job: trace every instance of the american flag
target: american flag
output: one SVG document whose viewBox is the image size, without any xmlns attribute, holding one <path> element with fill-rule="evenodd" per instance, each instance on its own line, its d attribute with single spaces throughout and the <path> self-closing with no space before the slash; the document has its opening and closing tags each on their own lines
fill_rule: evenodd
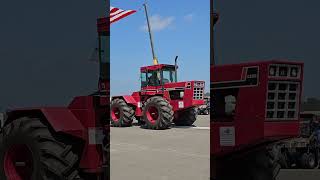
<svg viewBox="0 0 320 180">
<path fill-rule="evenodd" d="M 136 12 L 135 10 L 123 10 L 118 8 L 112 7 L 110 7 L 110 24 L 111 24 L 119 20 L 132 14 Z"/>
</svg>

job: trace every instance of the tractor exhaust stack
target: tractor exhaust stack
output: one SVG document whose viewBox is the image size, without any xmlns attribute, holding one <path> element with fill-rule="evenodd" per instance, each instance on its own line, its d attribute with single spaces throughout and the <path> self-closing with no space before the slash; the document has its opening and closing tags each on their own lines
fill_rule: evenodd
<svg viewBox="0 0 320 180">
<path fill-rule="evenodd" d="M 177 82 L 177 67 L 178 69 L 177 62 L 178 56 L 176 56 L 175 59 L 175 78 Z"/>
</svg>

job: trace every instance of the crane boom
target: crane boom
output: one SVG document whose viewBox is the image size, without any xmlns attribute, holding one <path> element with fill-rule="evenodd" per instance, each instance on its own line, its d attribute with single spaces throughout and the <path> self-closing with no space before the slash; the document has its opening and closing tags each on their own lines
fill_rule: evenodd
<svg viewBox="0 0 320 180">
<path fill-rule="evenodd" d="M 153 64 L 156 65 L 158 64 L 158 60 L 155 54 L 153 40 L 153 38 L 151 30 L 151 25 L 149 19 L 147 7 L 147 4 L 146 3 L 142 4 L 144 5 L 145 13 L 146 16 L 148 29 L 150 41 L 151 47 L 153 58 Z"/>
</svg>

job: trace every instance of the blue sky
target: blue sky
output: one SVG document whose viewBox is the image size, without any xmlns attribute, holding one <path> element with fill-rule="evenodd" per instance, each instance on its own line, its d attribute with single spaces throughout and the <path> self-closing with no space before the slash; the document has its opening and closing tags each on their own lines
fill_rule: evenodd
<svg viewBox="0 0 320 180">
<path fill-rule="evenodd" d="M 209 25 L 210 21 L 209 12 L 209 0 L 196 1 L 192 0 L 148 0 L 149 14 L 152 22 L 155 50 L 159 63 L 168 64 L 173 64 L 175 56 L 179 55 L 178 63 L 179 67 L 178 72 L 178 81 L 195 80 L 206 80 L 206 91 L 209 91 L 209 82 L 210 78 L 209 67 L 210 62 L 209 41 Z M 131 9 L 138 10 L 138 12 L 111 25 L 111 95 L 116 95 L 129 94 L 140 89 L 139 72 L 141 66 L 152 65 L 152 56 L 148 34 L 144 29 L 146 20 L 142 4 L 146 1 L 144 0 L 111 0 L 111 6 L 117 7 L 125 10 Z"/>
</svg>

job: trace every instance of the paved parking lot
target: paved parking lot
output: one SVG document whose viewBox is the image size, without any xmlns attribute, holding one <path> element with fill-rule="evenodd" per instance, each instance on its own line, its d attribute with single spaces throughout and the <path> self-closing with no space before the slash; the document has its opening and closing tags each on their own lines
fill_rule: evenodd
<svg viewBox="0 0 320 180">
<path fill-rule="evenodd" d="M 165 130 L 151 130 L 143 129 L 138 126 L 136 126 L 125 128 L 111 128 L 111 179 L 116 180 L 125 180 L 123 179 L 137 180 L 208 180 L 210 171 L 209 167 L 210 161 L 209 151 L 210 153 L 209 136 L 209 116 L 200 115 L 197 120 L 194 127 L 175 127 Z"/>
<path fill-rule="evenodd" d="M 131 180 L 205 180 L 209 180 L 209 168 L 210 161 L 209 152 L 209 116 L 199 116 L 194 127 L 173 127 L 172 129 L 155 131 L 143 129 L 138 126 L 123 128 L 111 128 L 111 179 L 116 180 L 130 179 Z M 277 180 L 316 180 L 320 179 L 320 169 L 312 170 L 303 170 L 281 170 Z"/>
<path fill-rule="evenodd" d="M 310 170 L 298 169 L 300 170 L 295 169 L 292 169 L 288 170 L 281 170 L 279 175 L 277 179 L 278 180 L 319 180 L 320 178 L 320 169 Z"/>
</svg>

